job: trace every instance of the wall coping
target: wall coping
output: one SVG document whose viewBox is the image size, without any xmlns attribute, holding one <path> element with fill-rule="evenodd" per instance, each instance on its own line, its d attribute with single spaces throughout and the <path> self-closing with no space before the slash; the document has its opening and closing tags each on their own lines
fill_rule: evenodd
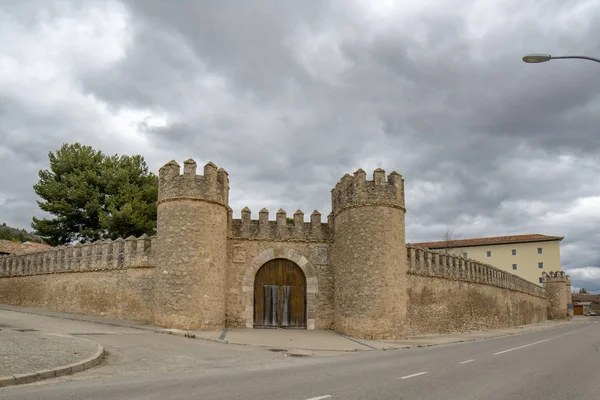
<svg viewBox="0 0 600 400">
<path fill-rule="evenodd" d="M 509 290 L 523 293 L 537 297 L 546 298 L 546 291 L 544 287 L 535 284 L 523 278 L 500 269 L 491 265 L 482 263 L 472 259 L 446 254 L 439 252 L 424 249 L 419 247 L 407 245 L 408 270 L 407 274 L 414 275 L 425 276 L 488 285 L 503 288 Z"/>
</svg>

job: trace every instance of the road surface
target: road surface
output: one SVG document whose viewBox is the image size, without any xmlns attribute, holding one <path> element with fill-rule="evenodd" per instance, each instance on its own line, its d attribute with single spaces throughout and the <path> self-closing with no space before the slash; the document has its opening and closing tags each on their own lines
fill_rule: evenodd
<svg viewBox="0 0 600 400">
<path fill-rule="evenodd" d="M 117 342 L 125 340 L 127 333 L 88 335 L 90 339 L 100 342 L 111 352 L 106 365 L 72 376 L 16 387 L 0 389 L 0 399 L 203 399 L 226 400 L 240 399 L 307 400 L 342 399 L 347 400 L 420 399 L 467 400 L 471 399 L 584 400 L 600 400 L 600 317 L 590 317 L 573 324 L 549 330 L 482 341 L 414 349 L 377 352 L 355 353 L 332 357 L 294 359 L 262 349 L 250 350 L 246 347 L 243 354 L 236 353 L 241 347 L 154 334 L 129 334 L 129 340 L 139 344 L 121 354 Z M 163 356 L 167 367 L 154 358 L 161 355 L 148 349 L 161 344 L 171 357 Z M 190 356 L 181 360 L 182 368 L 171 358 L 179 351 Z M 127 364 L 136 350 L 139 354 L 136 364 Z M 119 371 L 119 360 L 130 366 Z M 196 358 L 202 358 L 202 362 L 190 362 Z M 222 357 L 231 357 L 225 363 Z"/>
</svg>

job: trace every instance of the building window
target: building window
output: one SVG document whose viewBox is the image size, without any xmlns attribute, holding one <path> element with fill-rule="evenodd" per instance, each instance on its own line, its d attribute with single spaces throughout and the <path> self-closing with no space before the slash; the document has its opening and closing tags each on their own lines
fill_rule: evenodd
<svg viewBox="0 0 600 400">
<path fill-rule="evenodd" d="M 466 252 L 464 252 L 463 255 L 464 258 L 468 258 L 468 253 Z"/>
<path fill-rule="evenodd" d="M 513 270 L 517 270 L 517 264 L 512 264 L 512 268 Z"/>
<path fill-rule="evenodd" d="M 539 262 L 538 264 L 538 268 L 541 269 L 543 269 L 543 262 Z"/>
<path fill-rule="evenodd" d="M 515 256 L 516 254 L 516 249 L 512 249 L 512 255 Z"/>
<path fill-rule="evenodd" d="M 543 278 L 539 278 L 539 283 L 543 283 Z"/>
<path fill-rule="evenodd" d="M 491 257 L 491 251 L 487 251 L 487 257 Z"/>
<path fill-rule="evenodd" d="M 542 248 L 537 248 L 537 250 L 538 254 L 542 254 Z"/>
</svg>

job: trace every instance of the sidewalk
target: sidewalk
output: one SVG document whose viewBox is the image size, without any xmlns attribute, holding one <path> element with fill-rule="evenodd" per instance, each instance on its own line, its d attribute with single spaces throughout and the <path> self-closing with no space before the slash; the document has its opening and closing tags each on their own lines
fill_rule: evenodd
<svg viewBox="0 0 600 400">
<path fill-rule="evenodd" d="M 392 341 L 383 341 L 367 340 L 350 338 L 333 331 L 325 330 L 308 331 L 304 330 L 266 329 L 247 329 L 241 328 L 225 329 L 221 331 L 191 331 L 156 327 L 150 323 L 71 314 L 47 310 L 5 305 L 0 304 L 0 309 L 25 313 L 29 313 L 116 326 L 148 331 L 165 334 L 171 334 L 221 343 L 265 347 L 272 351 L 286 351 L 288 355 L 303 356 L 312 355 L 312 352 L 349 352 L 399 349 L 430 346 L 486 339 L 533 332 L 578 323 L 574 321 L 548 321 L 536 324 L 493 330 L 443 335 L 432 335 L 413 337 L 406 340 Z"/>
<path fill-rule="evenodd" d="M 32 382 L 43 379 L 70 374 L 89 368 L 99 363 L 105 350 L 98 344 L 86 339 L 40 332 L 29 329 L 21 329 L 4 324 L 0 324 L 0 387 Z"/>
</svg>

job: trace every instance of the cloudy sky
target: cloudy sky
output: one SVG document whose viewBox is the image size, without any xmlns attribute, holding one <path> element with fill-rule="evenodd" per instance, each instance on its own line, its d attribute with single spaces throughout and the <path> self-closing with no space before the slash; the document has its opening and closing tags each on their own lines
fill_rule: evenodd
<svg viewBox="0 0 600 400">
<path fill-rule="evenodd" d="M 330 212 L 330 190 L 342 175 L 361 167 L 369 172 L 377 167 L 400 172 L 406 179 L 408 241 L 438 240 L 445 229 L 452 229 L 463 237 L 534 233 L 565 236 L 561 246 L 563 268 L 571 274 L 574 286 L 600 290 L 600 64 L 579 60 L 557 60 L 535 66 L 520 61 L 525 53 L 578 54 L 600 57 L 600 3 L 596 0 L 488 0 L 232 1 L 100 1 L 0 0 L 0 221 L 29 230 L 32 216 L 40 216 L 32 186 L 39 170 L 48 167 L 48 154 L 63 143 L 79 141 L 108 153 L 142 154 L 154 172 L 166 161 L 193 158 L 200 164 L 212 161 L 229 171 L 234 218 L 246 204 L 256 216 L 263 206 L 273 214 L 282 206 L 290 215 L 299 208 L 310 214 L 316 208 L 325 216 Z"/>
</svg>

